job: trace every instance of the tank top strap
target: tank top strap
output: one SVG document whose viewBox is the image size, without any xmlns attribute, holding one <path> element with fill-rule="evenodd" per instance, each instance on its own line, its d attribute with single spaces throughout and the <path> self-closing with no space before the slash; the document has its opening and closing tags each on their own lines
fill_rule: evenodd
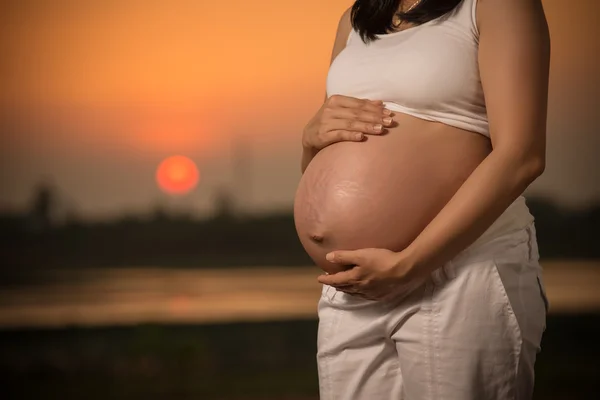
<svg viewBox="0 0 600 400">
<path fill-rule="evenodd" d="M 462 0 L 452 12 L 452 18 L 454 18 L 459 22 L 462 27 L 469 30 L 473 37 L 478 40 L 479 36 L 479 30 L 477 24 L 476 16 L 476 12 L 478 0 Z"/>
<path fill-rule="evenodd" d="M 354 35 L 354 28 L 352 27 L 347 38 L 346 45 L 347 47 L 350 44 L 351 40 Z"/>
</svg>

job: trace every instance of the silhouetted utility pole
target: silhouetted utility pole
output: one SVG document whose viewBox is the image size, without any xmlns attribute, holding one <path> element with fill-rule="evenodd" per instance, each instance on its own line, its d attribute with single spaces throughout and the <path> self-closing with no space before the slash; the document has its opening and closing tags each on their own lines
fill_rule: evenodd
<svg viewBox="0 0 600 400">
<path fill-rule="evenodd" d="M 56 194 L 53 186 L 48 182 L 41 182 L 35 187 L 31 206 L 29 216 L 31 224 L 30 227 L 35 231 L 43 231 L 51 228 L 53 224 L 53 219 L 56 208 Z"/>
<path fill-rule="evenodd" d="M 227 187 L 222 186 L 215 189 L 213 200 L 214 200 L 214 207 L 215 217 L 221 220 L 230 220 L 234 217 L 236 212 L 235 207 L 235 201 L 230 189 Z"/>
<path fill-rule="evenodd" d="M 233 181 L 236 213 L 240 214 L 248 211 L 252 203 L 252 194 L 253 178 L 252 180 L 253 164 L 251 138 L 247 135 L 238 135 L 233 139 L 232 148 Z"/>
</svg>

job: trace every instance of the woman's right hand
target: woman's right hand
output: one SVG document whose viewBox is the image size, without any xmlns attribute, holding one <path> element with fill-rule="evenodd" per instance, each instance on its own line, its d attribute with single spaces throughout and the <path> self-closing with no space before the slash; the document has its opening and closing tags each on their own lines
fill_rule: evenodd
<svg viewBox="0 0 600 400">
<path fill-rule="evenodd" d="M 363 141 L 365 133 L 377 135 L 384 132 L 384 127 L 392 125 L 391 111 L 383 107 L 383 102 L 379 100 L 360 99 L 341 95 L 331 95 L 324 103 L 316 114 L 309 122 L 303 131 L 302 143 L 304 148 L 309 149 L 319 150 L 333 143 L 343 141 Z"/>
</svg>

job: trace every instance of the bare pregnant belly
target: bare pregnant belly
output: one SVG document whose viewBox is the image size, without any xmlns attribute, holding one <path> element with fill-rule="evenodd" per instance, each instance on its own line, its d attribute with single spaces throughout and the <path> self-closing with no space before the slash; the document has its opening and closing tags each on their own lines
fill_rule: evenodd
<svg viewBox="0 0 600 400">
<path fill-rule="evenodd" d="M 402 114 L 394 113 L 395 126 L 387 129 L 387 133 L 380 136 L 369 135 L 365 142 L 339 142 L 324 148 L 312 160 L 301 178 L 294 201 L 294 219 L 299 239 L 309 255 L 318 266 L 330 273 L 340 269 L 324 259 L 325 255 L 332 250 L 348 250 L 371 247 L 384 248 L 399 251 L 406 247 L 439 212 L 465 180 L 490 151 L 490 142 L 484 136 L 442 124 L 426 121 Z"/>
</svg>

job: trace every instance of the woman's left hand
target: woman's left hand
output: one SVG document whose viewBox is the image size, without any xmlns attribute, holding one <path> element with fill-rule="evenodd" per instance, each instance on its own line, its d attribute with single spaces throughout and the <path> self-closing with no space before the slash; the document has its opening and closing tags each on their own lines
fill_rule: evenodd
<svg viewBox="0 0 600 400">
<path fill-rule="evenodd" d="M 413 266 L 406 254 L 402 252 L 394 252 L 386 249 L 372 248 L 367 248 L 350 251 L 334 251 L 326 255 L 327 260 L 333 263 L 349 266 L 352 268 L 337 273 L 318 276 L 318 282 L 335 287 L 338 290 L 370 300 L 389 300 L 399 297 L 403 297 L 421 285 L 425 281 L 424 274 Z"/>
</svg>

